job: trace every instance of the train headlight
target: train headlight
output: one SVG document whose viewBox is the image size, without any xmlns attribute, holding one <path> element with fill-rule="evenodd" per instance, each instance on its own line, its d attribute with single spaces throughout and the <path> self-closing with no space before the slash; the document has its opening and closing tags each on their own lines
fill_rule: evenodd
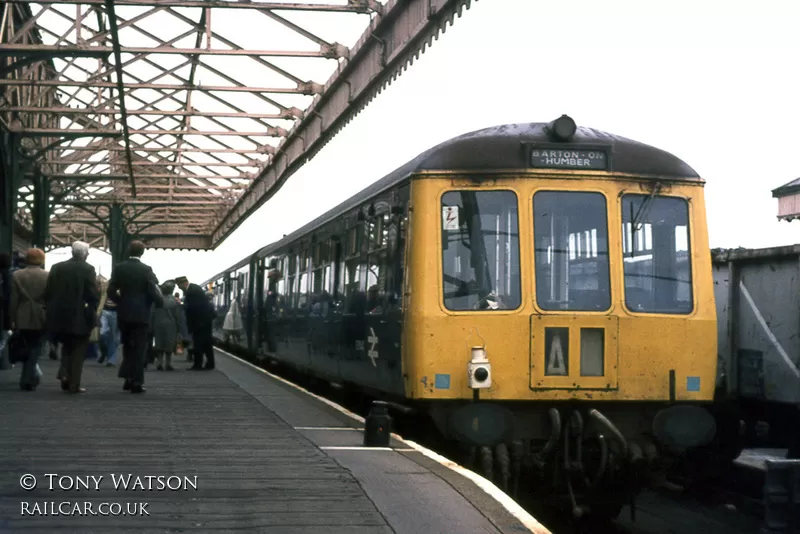
<svg viewBox="0 0 800 534">
<path fill-rule="evenodd" d="M 472 358 L 468 365 L 468 373 L 469 387 L 473 389 L 486 389 L 491 387 L 491 365 L 488 360 L 485 348 L 481 347 L 471 347 Z"/>
<path fill-rule="evenodd" d="M 605 330 L 601 328 L 582 328 L 580 340 L 580 358 L 581 376 L 604 376 L 604 334 Z"/>
<path fill-rule="evenodd" d="M 563 115 L 547 125 L 547 130 L 551 137 L 558 141 L 568 141 L 573 137 L 577 129 L 575 121 L 567 115 Z"/>
</svg>

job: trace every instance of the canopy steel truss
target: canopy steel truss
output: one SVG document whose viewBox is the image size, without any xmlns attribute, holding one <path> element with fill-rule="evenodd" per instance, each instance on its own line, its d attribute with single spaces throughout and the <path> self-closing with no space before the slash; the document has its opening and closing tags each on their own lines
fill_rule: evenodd
<svg viewBox="0 0 800 534">
<path fill-rule="evenodd" d="M 34 211 L 31 203 L 45 192 L 49 197 L 50 246 L 60 246 L 80 237 L 94 244 L 106 244 L 109 220 L 123 218 L 128 232 L 159 248 L 215 248 L 247 217 L 271 197 L 284 182 L 432 43 L 472 0 L 357 0 L 284 2 L 221 0 L 16 0 L 0 4 L 0 130 L 17 145 L 0 149 L 20 151 L 19 222 Z"/>
</svg>

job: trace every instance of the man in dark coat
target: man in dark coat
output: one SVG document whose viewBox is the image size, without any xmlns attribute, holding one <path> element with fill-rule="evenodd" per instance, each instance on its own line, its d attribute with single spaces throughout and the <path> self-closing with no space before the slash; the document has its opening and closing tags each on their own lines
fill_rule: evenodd
<svg viewBox="0 0 800 534">
<path fill-rule="evenodd" d="M 90 248 L 87 243 L 77 241 L 72 244 L 72 259 L 53 265 L 48 276 L 45 291 L 46 315 L 47 329 L 62 346 L 62 357 L 58 377 L 62 384 L 62 389 L 74 393 L 82 393 L 87 391 L 80 387 L 83 366 L 91 332 L 96 325 L 96 310 L 99 304 L 99 296 L 96 284 L 96 276 L 94 267 L 86 262 Z"/>
<path fill-rule="evenodd" d="M 175 281 L 184 293 L 184 307 L 188 332 L 192 337 L 192 341 L 194 357 L 194 363 L 190 370 L 210 370 L 215 368 L 215 360 L 212 335 L 213 321 L 216 315 L 212 304 L 201 287 L 196 284 L 189 284 L 187 277 L 179 277 Z M 206 355 L 206 364 L 203 368 L 203 355 Z"/>
<path fill-rule="evenodd" d="M 153 307 L 163 307 L 161 291 L 157 287 L 158 281 L 151 268 L 140 261 L 146 246 L 141 241 L 132 241 L 129 248 L 129 259 L 116 265 L 113 269 L 107 292 L 108 298 L 117 303 L 117 317 L 123 348 L 123 359 L 118 376 L 124 379 L 123 390 L 129 390 L 133 393 L 144 393 L 144 371 L 147 354 L 149 337 L 149 328 Z"/>
</svg>

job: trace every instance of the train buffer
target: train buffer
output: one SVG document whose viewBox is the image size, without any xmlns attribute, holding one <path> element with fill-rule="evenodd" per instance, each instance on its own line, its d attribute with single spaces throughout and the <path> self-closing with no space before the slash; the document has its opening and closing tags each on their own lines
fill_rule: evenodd
<svg viewBox="0 0 800 534">
<path fill-rule="evenodd" d="M 233 531 L 316 534 L 549 532 L 534 519 L 502 499 L 503 495 L 493 485 L 484 489 L 476 482 L 395 436 L 386 448 L 363 448 L 363 424 L 314 396 L 237 359 L 218 353 L 216 371 L 187 373 L 181 365 L 173 372 L 146 371 L 146 393 L 137 396 L 123 391 L 116 370 L 86 361 L 82 386 L 89 390 L 81 396 L 62 392 L 56 379 L 57 362 L 41 359 L 42 382 L 34 393 L 19 390 L 19 367 L 0 372 L 0 425 L 3 443 L 0 485 L 0 532 L 69 530 L 75 532 L 224 532 Z"/>
</svg>

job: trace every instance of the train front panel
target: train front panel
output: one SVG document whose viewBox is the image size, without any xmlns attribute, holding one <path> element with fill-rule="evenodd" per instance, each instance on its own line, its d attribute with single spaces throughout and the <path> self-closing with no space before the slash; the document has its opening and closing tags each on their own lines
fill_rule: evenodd
<svg viewBox="0 0 800 534">
<path fill-rule="evenodd" d="M 424 400 L 473 399 L 500 401 L 712 401 L 714 393 L 717 361 L 715 312 L 702 185 L 661 181 L 654 190 L 655 179 L 605 174 L 527 172 L 515 175 L 428 174 L 413 180 L 411 238 L 404 341 L 404 367 L 407 397 Z"/>
</svg>

